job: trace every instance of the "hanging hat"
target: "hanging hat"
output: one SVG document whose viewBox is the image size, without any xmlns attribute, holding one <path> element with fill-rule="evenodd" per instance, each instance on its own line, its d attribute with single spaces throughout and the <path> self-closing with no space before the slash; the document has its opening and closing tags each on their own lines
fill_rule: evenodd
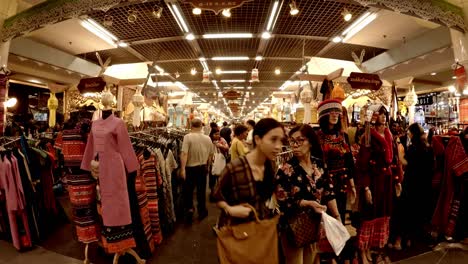
<svg viewBox="0 0 468 264">
<path fill-rule="evenodd" d="M 318 107 L 318 111 L 319 119 L 323 117 L 324 116 L 328 115 L 332 112 L 340 112 L 338 113 L 342 114 L 342 106 L 340 101 L 335 99 L 328 99 L 330 100 L 326 100 L 320 103 Z"/>
</svg>

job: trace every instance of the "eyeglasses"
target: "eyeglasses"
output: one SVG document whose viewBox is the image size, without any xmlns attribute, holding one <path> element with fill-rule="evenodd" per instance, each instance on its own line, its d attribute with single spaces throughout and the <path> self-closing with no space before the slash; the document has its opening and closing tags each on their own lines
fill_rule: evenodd
<svg viewBox="0 0 468 264">
<path fill-rule="evenodd" d="M 291 138 L 289 141 L 290 146 L 295 146 L 293 145 L 302 146 L 303 144 L 306 140 L 305 138 L 295 138 L 297 139 Z"/>
</svg>

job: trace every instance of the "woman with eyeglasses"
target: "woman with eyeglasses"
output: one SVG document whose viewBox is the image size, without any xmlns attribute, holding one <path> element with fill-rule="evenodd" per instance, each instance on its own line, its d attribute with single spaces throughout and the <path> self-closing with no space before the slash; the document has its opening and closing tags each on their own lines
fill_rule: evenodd
<svg viewBox="0 0 468 264">
<path fill-rule="evenodd" d="M 309 211 L 314 219 L 322 212 L 327 210 L 327 206 L 334 209 L 337 212 L 335 199 L 331 184 L 329 180 L 324 173 L 321 162 L 321 150 L 315 133 L 309 125 L 301 125 L 292 129 L 289 133 L 289 143 L 292 148 L 294 157 L 281 166 L 276 176 L 276 187 L 275 191 L 282 215 L 280 221 L 281 233 L 280 238 L 286 262 L 286 264 L 313 263 L 316 254 L 313 243 L 298 249 L 294 242 L 294 235 L 290 231 L 289 221 L 294 218 L 299 214 L 305 211 Z"/>
</svg>

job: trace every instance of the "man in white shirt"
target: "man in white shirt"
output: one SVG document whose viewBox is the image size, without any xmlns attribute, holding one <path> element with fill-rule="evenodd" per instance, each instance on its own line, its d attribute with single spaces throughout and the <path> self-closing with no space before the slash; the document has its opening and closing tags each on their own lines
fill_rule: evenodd
<svg viewBox="0 0 468 264">
<path fill-rule="evenodd" d="M 254 120 L 247 120 L 245 125 L 247 126 L 248 130 L 248 134 L 245 142 L 250 151 L 251 150 L 253 149 L 253 130 L 256 124 Z"/>
<path fill-rule="evenodd" d="M 181 154 L 181 167 L 180 176 L 185 180 L 184 187 L 184 209 L 186 213 L 187 221 L 191 223 L 194 211 L 193 204 L 193 193 L 196 186 L 197 189 L 197 202 L 198 216 L 199 220 L 204 219 L 208 214 L 206 206 L 207 172 L 207 166 L 209 162 L 214 154 L 214 146 L 210 138 L 202 133 L 202 121 L 199 119 L 193 119 L 191 123 L 192 130 L 189 134 L 185 135 L 183 142 Z"/>
</svg>

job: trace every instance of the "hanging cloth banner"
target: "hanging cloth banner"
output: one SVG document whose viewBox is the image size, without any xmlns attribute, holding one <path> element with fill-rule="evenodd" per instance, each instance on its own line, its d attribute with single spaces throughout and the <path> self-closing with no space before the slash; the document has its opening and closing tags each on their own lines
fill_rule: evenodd
<svg viewBox="0 0 468 264">
<path fill-rule="evenodd" d="M 8 75 L 6 74 L 0 74 L 0 136 L 3 136 L 5 128 L 6 120 L 6 106 L 5 104 L 7 99 L 8 93 Z"/>
<path fill-rule="evenodd" d="M 460 67 L 457 67 L 454 71 L 454 73 L 456 77 L 457 90 L 460 94 L 464 89 L 466 84 L 467 78 L 465 67 L 461 65 L 457 65 Z"/>
</svg>

